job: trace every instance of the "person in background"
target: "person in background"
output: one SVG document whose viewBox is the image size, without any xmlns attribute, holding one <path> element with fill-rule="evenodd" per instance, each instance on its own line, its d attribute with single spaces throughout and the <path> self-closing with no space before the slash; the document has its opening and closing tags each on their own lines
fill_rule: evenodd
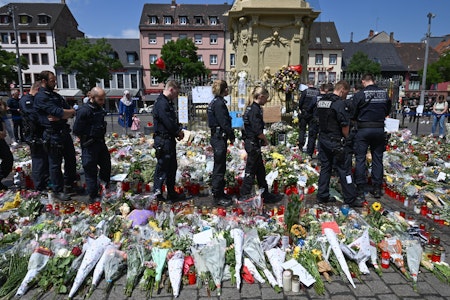
<svg viewBox="0 0 450 300">
<path fill-rule="evenodd" d="M 10 141 L 10 142 L 15 144 L 11 146 L 17 146 L 17 144 L 14 140 L 14 133 L 10 118 L 10 115 L 8 114 L 7 105 L 5 101 L 4 100 L 0 100 L 0 116 L 1 120 L 3 123 L 4 130 L 6 130 L 8 137 L 9 135 Z"/>
<path fill-rule="evenodd" d="M 269 96 L 267 89 L 260 86 L 254 88 L 252 95 L 253 101 L 246 109 L 243 117 L 244 123 L 244 128 L 243 132 L 244 146 L 247 153 L 247 159 L 245 169 L 245 174 L 240 192 L 241 196 L 241 199 L 248 199 L 252 192 L 255 176 L 260 189 L 264 189 L 262 196 L 264 203 L 275 203 L 281 201 L 282 195 L 270 193 L 266 178 L 265 167 L 263 161 L 261 150 L 261 146 L 268 146 L 269 142 L 263 132 L 265 125 L 263 119 L 263 114 L 262 107 L 267 103 Z"/>
<path fill-rule="evenodd" d="M 445 121 L 446 115 L 448 111 L 448 105 L 447 101 L 444 101 L 444 96 L 440 94 L 437 100 L 434 104 L 432 109 L 433 117 L 432 130 L 431 135 L 434 135 L 437 125 L 439 128 L 439 138 L 444 138 L 445 130 Z"/>
<path fill-rule="evenodd" d="M 128 90 L 125 90 L 124 93 L 123 97 L 120 99 L 119 103 L 119 107 L 118 111 L 119 115 L 119 124 L 126 130 L 132 126 L 132 119 L 135 113 L 135 105 Z"/>
<path fill-rule="evenodd" d="M 44 148 L 43 139 L 43 131 L 44 129 L 39 122 L 39 116 L 34 106 L 34 97 L 40 88 L 41 82 L 37 81 L 31 86 L 29 93 L 21 97 L 19 102 L 22 115 L 25 141 L 29 146 L 31 155 L 32 165 L 32 179 L 34 184 L 34 188 L 38 191 L 45 191 L 47 188 L 49 180 L 49 170 L 48 155 Z"/>
<path fill-rule="evenodd" d="M 352 179 L 351 169 L 347 164 L 347 152 L 346 145 L 349 135 L 350 115 L 348 110 L 344 101 L 350 89 L 349 84 L 345 81 L 340 81 L 335 85 L 333 93 L 326 94 L 320 98 L 317 104 L 317 113 L 319 120 L 319 143 L 320 151 L 318 157 L 321 165 L 318 183 L 317 201 L 322 204 L 336 202 L 335 197 L 330 197 L 329 190 L 330 181 L 333 167 L 335 168 L 339 177 L 342 192 L 345 204 L 347 204 L 351 207 L 362 207 L 364 201 L 357 199 L 355 185 Z"/>
<path fill-rule="evenodd" d="M 75 110 L 71 108 L 64 98 L 54 91 L 56 84 L 56 78 L 53 72 L 45 70 L 40 73 L 41 86 L 34 99 L 34 104 L 37 110 L 39 117 L 39 121 L 44 128 L 43 138 L 48 154 L 50 179 L 55 199 L 61 201 L 66 201 L 71 199 L 68 193 L 72 193 L 75 187 L 76 175 L 76 156 L 70 128 L 66 121 L 75 116 Z M 64 158 L 64 177 L 61 167 Z"/>
<path fill-rule="evenodd" d="M 384 120 L 389 115 L 392 104 L 386 91 L 376 85 L 372 74 L 365 74 L 362 78 L 362 84 L 365 88 L 355 94 L 353 102 L 355 112 L 354 119 L 357 126 L 357 130 L 354 140 L 354 149 L 356 161 L 355 166 L 355 182 L 357 186 L 358 197 L 363 198 L 367 183 L 367 170 L 366 157 L 368 149 L 370 148 L 372 159 L 371 175 L 372 187 L 371 192 L 375 198 L 380 198 L 384 172 L 383 165 L 383 156 L 386 146 L 386 135 L 384 131 Z"/>
<path fill-rule="evenodd" d="M 5 142 L 6 132 L 3 120 L 0 120 L 0 161 L 1 159 L 0 166 L 0 190 L 6 190 L 9 188 L 1 182 L 1 180 L 7 177 L 11 173 L 13 165 L 14 159 L 8 144 Z"/>
<path fill-rule="evenodd" d="M 12 121 L 13 121 L 14 135 L 15 143 L 20 143 L 24 140 L 22 128 L 22 119 L 19 104 L 19 90 L 15 89 L 11 91 L 11 98 L 9 98 L 7 102 L 8 110 L 11 115 Z"/>
<path fill-rule="evenodd" d="M 234 132 L 231 126 L 231 118 L 224 97 L 229 94 L 227 82 L 223 80 L 214 80 L 212 88 L 214 99 L 209 104 L 207 109 L 208 121 L 208 125 L 211 131 L 211 143 L 214 153 L 214 165 L 211 180 L 212 192 L 215 204 L 221 206 L 229 207 L 232 203 L 232 197 L 224 193 L 225 183 L 224 179 L 226 170 L 227 141 L 234 142 L 235 138 Z"/>
<path fill-rule="evenodd" d="M 409 116 L 410 114 L 409 120 L 410 124 L 412 122 L 416 122 L 417 114 L 417 110 L 419 102 L 415 93 L 414 92 L 412 100 L 411 98 L 409 102 L 409 110 L 410 108 Z"/>
<path fill-rule="evenodd" d="M 299 135 L 298 142 L 301 152 L 305 144 L 306 136 L 306 131 L 308 126 L 308 131 L 311 126 L 314 133 L 314 126 L 313 122 L 315 121 L 313 115 L 316 99 L 316 98 L 320 93 L 319 89 L 314 87 L 314 81 L 309 81 L 307 85 L 308 88 L 302 91 L 299 101 Z"/>
<path fill-rule="evenodd" d="M 85 95 L 87 96 L 83 98 L 83 104 L 85 104 L 89 102 L 91 95 L 91 91 L 90 91 Z"/>
<path fill-rule="evenodd" d="M 98 87 L 94 87 L 90 93 L 91 96 L 89 102 L 79 108 L 73 127 L 73 132 L 80 140 L 80 144 L 82 152 L 82 163 L 85 174 L 86 184 L 90 203 L 100 201 L 98 178 L 103 183 L 105 190 L 109 189 L 111 173 L 111 159 L 109 151 L 105 143 L 106 125 L 105 117 L 107 113 L 103 107 L 105 102 L 106 94 L 102 88 Z"/>
<path fill-rule="evenodd" d="M 175 190 L 175 183 L 177 167 L 176 144 L 176 140 L 182 140 L 184 137 L 184 132 L 181 126 L 178 122 L 177 116 L 174 105 L 174 101 L 178 98 L 180 87 L 179 83 L 173 80 L 168 80 L 163 91 L 158 97 L 156 101 L 152 112 L 154 120 L 154 147 L 156 151 L 157 164 L 154 175 L 154 193 L 158 201 L 167 201 L 176 202 L 185 200 L 185 194 L 178 194 Z M 164 199 L 162 186 L 165 181 L 167 188 L 167 198 Z"/>
</svg>

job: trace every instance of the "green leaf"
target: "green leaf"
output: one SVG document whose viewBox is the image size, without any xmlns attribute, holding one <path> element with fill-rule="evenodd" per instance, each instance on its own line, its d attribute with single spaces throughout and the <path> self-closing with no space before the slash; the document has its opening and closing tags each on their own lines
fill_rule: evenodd
<svg viewBox="0 0 450 300">
<path fill-rule="evenodd" d="M 61 285 L 59 288 L 58 293 L 61 294 L 67 294 L 68 291 L 66 286 L 65 285 Z"/>
</svg>

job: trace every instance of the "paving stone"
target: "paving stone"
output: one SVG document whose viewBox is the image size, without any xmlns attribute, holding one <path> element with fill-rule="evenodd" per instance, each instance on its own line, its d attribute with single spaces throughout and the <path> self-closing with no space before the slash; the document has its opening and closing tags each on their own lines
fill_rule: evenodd
<svg viewBox="0 0 450 300">
<path fill-rule="evenodd" d="M 281 293 L 277 293 L 272 287 L 264 287 L 261 289 L 262 299 L 283 299 L 284 296 L 282 292 Z"/>
<path fill-rule="evenodd" d="M 392 291 L 389 287 L 383 280 L 379 279 L 378 280 L 374 280 L 366 283 L 370 290 L 375 294 L 380 294 L 391 293 Z"/>
<path fill-rule="evenodd" d="M 325 282 L 325 287 L 326 289 L 331 295 L 341 293 L 349 293 L 351 288 L 352 290 L 353 288 L 350 283 L 345 283 L 342 281 L 333 281 L 330 283 Z"/>
<path fill-rule="evenodd" d="M 394 294 L 382 294 L 378 296 L 379 299 L 386 300 L 397 300 L 401 299 L 396 295 Z M 402 300 L 404 300 L 403 298 Z"/>
<path fill-rule="evenodd" d="M 259 284 L 246 284 L 244 283 L 241 288 L 241 297 L 242 299 L 246 299 L 258 297 L 261 297 L 261 288 Z"/>
<path fill-rule="evenodd" d="M 413 288 L 408 284 L 401 284 L 397 285 L 391 285 L 391 288 L 395 294 L 401 298 L 419 296 L 419 294 L 413 290 Z"/>
<path fill-rule="evenodd" d="M 222 288 L 222 293 L 220 297 L 221 300 L 225 299 L 229 299 L 231 300 L 236 299 L 240 299 L 241 295 L 241 294 L 237 288 L 235 287 L 225 287 L 227 288 Z M 192 299 L 191 297 L 190 299 Z"/>
<path fill-rule="evenodd" d="M 351 300 L 356 299 L 356 297 L 349 295 L 334 295 L 334 296 L 332 295 L 330 299 L 333 300 Z"/>
<path fill-rule="evenodd" d="M 370 289 L 368 285 L 364 284 L 356 284 L 356 289 L 353 290 L 353 292 L 355 295 L 356 296 L 375 296 L 375 293 Z"/>
<path fill-rule="evenodd" d="M 392 272 L 394 273 L 384 273 L 382 277 L 382 280 L 387 284 L 395 284 L 404 283 L 406 280 L 404 276 L 397 272 Z"/>
</svg>

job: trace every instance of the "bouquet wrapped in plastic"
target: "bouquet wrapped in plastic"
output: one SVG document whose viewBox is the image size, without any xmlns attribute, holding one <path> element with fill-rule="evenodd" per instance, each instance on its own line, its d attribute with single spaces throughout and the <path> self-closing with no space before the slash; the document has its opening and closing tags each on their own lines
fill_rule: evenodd
<svg viewBox="0 0 450 300">
<path fill-rule="evenodd" d="M 182 251 L 176 251 L 173 255 L 168 261 L 168 267 L 169 277 L 171 284 L 173 292 L 173 297 L 178 297 L 179 295 L 181 281 L 184 263 L 184 255 Z"/>
<path fill-rule="evenodd" d="M 19 288 L 16 293 L 16 297 L 20 297 L 24 295 L 28 290 L 31 282 L 39 273 L 46 265 L 53 253 L 48 249 L 46 249 L 39 247 L 31 254 L 28 264 L 28 270 Z"/>
</svg>

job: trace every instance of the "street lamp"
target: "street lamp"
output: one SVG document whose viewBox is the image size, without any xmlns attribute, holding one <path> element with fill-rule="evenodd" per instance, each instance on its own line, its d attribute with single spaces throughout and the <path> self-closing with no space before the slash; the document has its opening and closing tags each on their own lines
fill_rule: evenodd
<svg viewBox="0 0 450 300">
<path fill-rule="evenodd" d="M 424 69 L 422 79 L 422 83 L 420 99 L 419 105 L 424 105 L 424 101 L 426 82 L 427 70 L 428 60 L 429 48 L 429 44 L 431 24 L 431 19 L 435 17 L 435 15 L 431 13 L 427 13 L 428 21 L 428 29 L 426 37 L 426 45 L 425 52 L 424 65 Z"/>
<path fill-rule="evenodd" d="M 18 41 L 18 33 L 16 25 L 14 7 L 11 3 L 8 8 L 8 12 L 9 14 L 12 18 L 13 28 L 15 37 L 16 57 L 16 62 L 18 70 L 18 80 L 20 92 L 20 95 L 23 95 L 23 90 L 22 75 L 20 59 L 20 55 Z"/>
</svg>

